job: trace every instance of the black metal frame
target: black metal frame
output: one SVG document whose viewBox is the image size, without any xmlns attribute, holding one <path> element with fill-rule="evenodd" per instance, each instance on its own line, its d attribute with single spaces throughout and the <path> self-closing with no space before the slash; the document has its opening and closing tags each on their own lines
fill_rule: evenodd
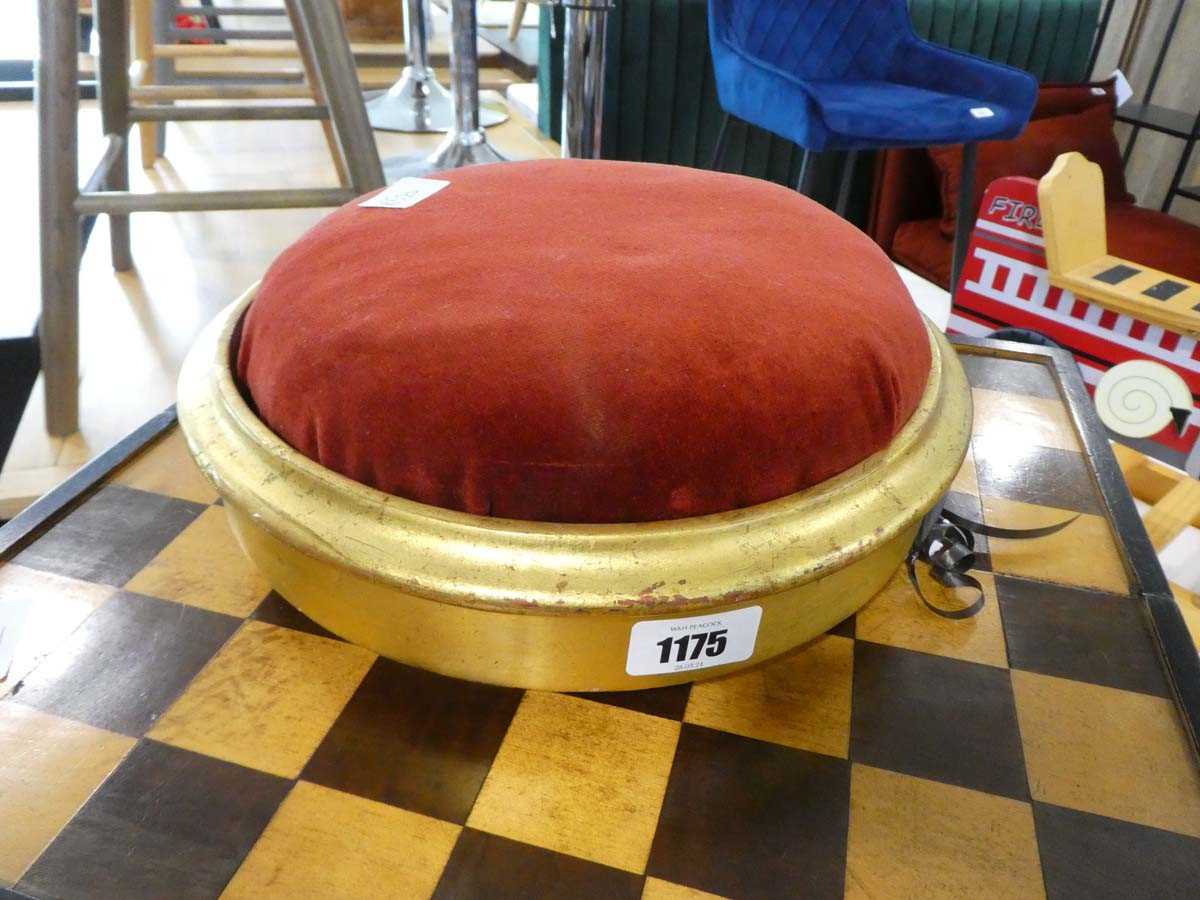
<svg viewBox="0 0 1200 900">
<path fill-rule="evenodd" d="M 1119 548 L 1135 595 L 1141 598 L 1172 695 L 1182 714 L 1182 721 L 1194 753 L 1200 762 L 1200 657 L 1165 576 L 1077 366 L 1068 350 L 989 339 L 955 336 L 951 339 L 958 352 L 1034 362 L 1047 367 L 1055 380 L 1085 452 Z"/>
<path fill-rule="evenodd" d="M 48 528 L 52 526 L 76 505 L 99 486 L 106 477 L 160 436 L 177 422 L 175 406 L 172 405 L 92 460 L 67 479 L 26 508 L 0 528 L 0 564 L 7 561 Z"/>
</svg>

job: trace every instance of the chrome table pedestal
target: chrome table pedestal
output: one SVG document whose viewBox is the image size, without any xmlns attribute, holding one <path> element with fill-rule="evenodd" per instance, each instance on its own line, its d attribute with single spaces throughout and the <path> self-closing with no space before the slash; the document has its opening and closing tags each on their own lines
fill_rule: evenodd
<svg viewBox="0 0 1200 900">
<path fill-rule="evenodd" d="M 452 93 L 440 84 L 429 61 L 429 0 L 405 0 L 406 46 L 408 62 L 399 79 L 387 92 L 368 101 L 367 108 L 371 124 L 375 129 L 409 133 L 448 132 L 454 125 Z M 501 111 L 485 107 L 480 112 L 481 126 L 486 127 L 505 121 L 506 115 Z"/>
<path fill-rule="evenodd" d="M 606 30 L 608 14 L 614 7 L 614 0 L 562 0 L 565 8 L 563 92 L 561 138 L 562 157 L 567 158 L 599 158 L 601 154 L 601 131 L 603 111 Z"/>
<path fill-rule="evenodd" d="M 506 161 L 505 157 L 491 147 L 484 132 L 479 99 L 479 72 L 477 49 L 477 20 L 474 0 L 452 0 L 450 5 L 451 17 L 450 65 L 453 93 L 454 118 L 453 127 L 439 146 L 431 155 L 419 159 L 395 158 L 384 161 L 385 178 L 390 182 L 402 177 L 418 175 L 472 165 Z M 508 115 L 489 110 L 503 121 Z"/>
</svg>

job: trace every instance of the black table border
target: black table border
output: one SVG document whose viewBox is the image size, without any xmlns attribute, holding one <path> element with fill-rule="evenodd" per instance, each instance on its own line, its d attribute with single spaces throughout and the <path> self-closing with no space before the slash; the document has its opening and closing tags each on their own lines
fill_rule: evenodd
<svg viewBox="0 0 1200 900">
<path fill-rule="evenodd" d="M 1140 596 L 1174 699 L 1181 712 L 1184 728 L 1195 756 L 1200 763 L 1200 657 L 1186 625 L 1109 442 L 1107 432 L 1100 421 L 1073 356 L 1067 350 L 1006 341 L 955 335 L 950 340 L 960 353 L 1036 362 L 1050 369 L 1088 459 L 1093 476 L 1115 534 L 1135 594 Z"/>
</svg>

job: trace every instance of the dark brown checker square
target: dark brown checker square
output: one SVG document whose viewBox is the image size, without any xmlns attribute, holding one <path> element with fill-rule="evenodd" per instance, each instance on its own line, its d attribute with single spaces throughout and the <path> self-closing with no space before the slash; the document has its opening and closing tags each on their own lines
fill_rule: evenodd
<svg viewBox="0 0 1200 900">
<path fill-rule="evenodd" d="M 989 442 L 987 450 L 976 455 L 977 476 L 981 493 L 1038 505 L 1104 516 L 1104 508 L 1084 458 L 1080 453 L 1056 448 L 1008 443 Z"/>
<path fill-rule="evenodd" d="M 727 897 L 842 897 L 849 809 L 850 769 L 848 761 L 684 723 L 647 867 L 647 874 Z"/>
<path fill-rule="evenodd" d="M 1000 575 L 995 576 L 1011 667 L 1165 697 L 1170 695 L 1139 601 L 1124 596 Z"/>
<path fill-rule="evenodd" d="M 306 616 L 275 591 L 271 591 L 250 616 L 250 619 L 292 629 L 316 636 L 337 640 L 344 640 Z"/>
<path fill-rule="evenodd" d="M 1135 897 L 1152 897 L 1162 900 L 1195 898 L 1200 887 L 1200 839 L 1141 825 L 1043 803 L 1034 802 L 1034 815 L 1041 861 L 1048 899 L 1079 898 L 1089 900 L 1124 900 Z"/>
<path fill-rule="evenodd" d="M 376 661 L 300 775 L 305 780 L 456 823 L 464 823 L 520 701 L 523 691 L 451 679 L 381 658 Z"/>
<path fill-rule="evenodd" d="M 852 761 L 1023 800 L 1029 796 L 1011 683 L 1006 669 L 861 641 L 856 642 L 851 723 L 850 754 Z"/>
<path fill-rule="evenodd" d="M 1183 283 L 1169 279 L 1165 279 L 1142 291 L 1143 295 L 1156 299 L 1166 301 L 1188 289 L 1187 285 Z"/>
<path fill-rule="evenodd" d="M 472 900 L 484 897 L 497 900 L 552 896 L 600 900 L 637 900 L 641 895 L 644 879 L 639 875 L 476 830 L 468 827 L 463 830 L 446 865 L 434 895 L 435 900 Z"/>
<path fill-rule="evenodd" d="M 579 697 L 665 718 L 677 720 L 682 720 L 688 701 L 691 688 L 691 684 L 681 684 L 660 688 L 654 688 L 635 691 L 591 692 L 581 692 L 573 695 Z"/>
<path fill-rule="evenodd" d="M 124 585 L 205 509 L 205 505 L 118 485 L 109 485 L 100 489 L 14 559 L 19 564 L 91 582 L 119 587 Z"/>
<path fill-rule="evenodd" d="M 841 636 L 853 639 L 856 633 L 856 615 L 851 615 L 832 628 L 826 633 Z"/>
<path fill-rule="evenodd" d="M 1059 398 L 1059 392 L 1055 379 L 1048 367 L 1031 362 L 974 354 L 963 353 L 959 355 L 970 386 L 1006 393 L 1013 393 L 1055 399 Z"/>
<path fill-rule="evenodd" d="M 67 718 L 136 737 L 144 733 L 239 626 L 239 619 L 202 609 L 122 591 L 103 604 L 68 640 L 27 677 L 14 697 L 15 701 Z"/>
<path fill-rule="evenodd" d="M 1094 280 L 1113 285 L 1118 284 L 1139 273 L 1141 270 L 1134 267 L 1122 264 L 1118 264 L 1095 275 Z"/>
<path fill-rule="evenodd" d="M 38 896 L 105 898 L 211 898 L 220 894 L 291 787 L 288 780 L 145 739 L 135 747 L 28 871 L 17 887 Z"/>
</svg>

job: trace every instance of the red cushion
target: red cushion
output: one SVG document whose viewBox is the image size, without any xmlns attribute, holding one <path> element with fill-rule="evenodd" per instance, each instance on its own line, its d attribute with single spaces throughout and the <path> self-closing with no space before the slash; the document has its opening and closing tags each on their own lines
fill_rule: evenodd
<svg viewBox="0 0 1200 900">
<path fill-rule="evenodd" d="M 1195 282 L 1200 282 L 1200 227 L 1156 210 L 1141 208 L 1131 203 L 1123 202 L 1108 205 L 1106 209 L 1106 228 L 1109 253 Z"/>
<path fill-rule="evenodd" d="M 1038 119 L 1080 112 L 1096 106 L 1104 106 L 1115 112 L 1115 94 L 1116 76 L 1103 81 L 1086 83 L 1043 83 L 1039 88 L 1037 100 L 1031 119 Z"/>
<path fill-rule="evenodd" d="M 1113 110 L 1106 101 L 1076 113 L 1033 120 L 1020 136 L 1009 141 L 980 142 L 975 175 L 973 209 L 977 210 L 987 186 L 997 178 L 1013 175 L 1041 178 L 1061 153 L 1078 151 L 1100 166 L 1104 174 L 1106 201 L 1119 202 L 1133 199 L 1126 189 L 1121 156 L 1113 131 Z M 961 175 L 961 145 L 928 148 L 940 175 L 942 207 L 941 227 L 944 234 L 951 237 L 954 232 Z"/>
<path fill-rule="evenodd" d="M 893 243 L 893 255 L 897 262 L 919 275 L 947 289 L 950 280 L 954 241 L 942 234 L 939 219 L 923 219 L 903 223 L 896 231 Z"/>
<path fill-rule="evenodd" d="M 403 497 L 469 513 L 554 522 L 636 522 L 714 513 L 775 499 L 827 479 L 887 445 L 916 407 L 932 364 L 924 326 L 892 264 L 861 232 L 799 194 L 761 180 L 675 167 L 634 163 L 554 160 L 467 168 L 442 175 L 451 185 L 408 210 L 365 208 L 353 203 L 331 214 L 280 256 L 268 271 L 245 320 L 237 361 L 240 376 L 263 420 L 298 451 L 343 475 Z"/>
<path fill-rule="evenodd" d="M 1200 227 L 1158 211 L 1142 208 L 1127 202 L 1108 204 L 1106 211 L 1106 230 L 1110 254 L 1200 283 Z M 903 223 L 896 231 L 892 252 L 896 260 L 914 272 L 944 287 L 949 283 L 953 242 L 941 233 L 938 219 L 926 219 Z"/>
</svg>

